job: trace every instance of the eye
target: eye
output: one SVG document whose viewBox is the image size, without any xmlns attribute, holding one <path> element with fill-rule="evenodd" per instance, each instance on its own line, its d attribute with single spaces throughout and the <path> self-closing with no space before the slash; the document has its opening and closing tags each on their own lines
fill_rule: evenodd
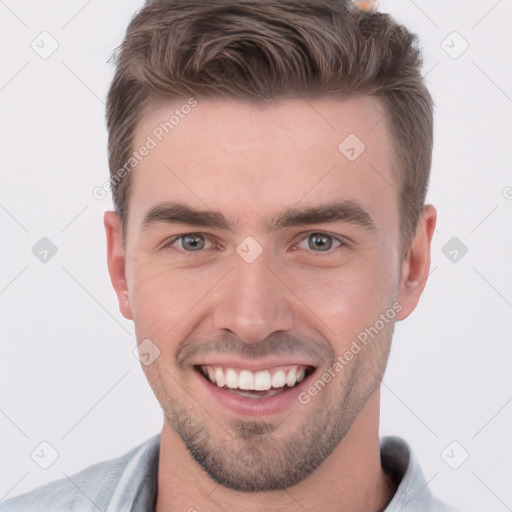
<svg viewBox="0 0 512 512">
<path fill-rule="evenodd" d="M 179 251 L 190 252 L 200 252 L 204 249 L 208 249 L 211 248 L 212 242 L 206 238 L 203 234 L 197 233 L 190 233 L 177 236 L 173 238 L 167 242 L 161 247 L 164 249 L 174 249 Z M 178 241 L 178 247 L 176 248 L 175 246 Z M 206 245 L 210 243 L 210 246 Z"/>
<path fill-rule="evenodd" d="M 329 252 L 334 246 L 334 249 L 341 247 L 345 245 L 342 241 L 336 238 L 331 235 L 324 233 L 316 232 L 310 234 L 306 237 L 301 240 L 298 245 L 301 248 L 314 251 L 315 252 Z M 307 243 L 307 247 L 301 246 L 305 241 Z"/>
</svg>

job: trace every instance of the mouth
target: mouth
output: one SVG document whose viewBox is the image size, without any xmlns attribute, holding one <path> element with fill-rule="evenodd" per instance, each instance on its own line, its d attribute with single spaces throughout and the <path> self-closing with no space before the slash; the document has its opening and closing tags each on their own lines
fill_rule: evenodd
<svg viewBox="0 0 512 512">
<path fill-rule="evenodd" d="M 209 365 L 195 365 L 195 369 L 204 379 L 217 388 L 239 397 L 259 400 L 285 394 L 295 389 L 315 371 L 315 367 L 304 365 L 288 365 L 254 371 L 253 370 Z"/>
</svg>

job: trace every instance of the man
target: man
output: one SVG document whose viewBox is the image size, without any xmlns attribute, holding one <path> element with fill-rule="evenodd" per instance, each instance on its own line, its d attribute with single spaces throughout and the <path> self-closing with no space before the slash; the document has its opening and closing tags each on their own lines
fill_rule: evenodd
<svg viewBox="0 0 512 512">
<path fill-rule="evenodd" d="M 163 432 L 119 459 L 101 463 L 5 503 L 2 510 L 205 511 L 453 511 L 433 496 L 407 442 L 397 437 L 378 438 L 380 390 L 396 321 L 405 319 L 415 308 L 426 283 L 430 264 L 430 245 L 436 222 L 436 209 L 425 203 L 432 153 L 432 101 L 420 75 L 421 59 L 414 36 L 386 15 L 357 9 L 357 3 L 340 0 L 218 0 L 214 1 L 152 0 L 133 18 L 117 57 L 117 69 L 108 97 L 109 160 L 115 211 L 105 213 L 109 271 L 122 315 L 134 321 L 142 368 L 164 412 Z"/>
</svg>

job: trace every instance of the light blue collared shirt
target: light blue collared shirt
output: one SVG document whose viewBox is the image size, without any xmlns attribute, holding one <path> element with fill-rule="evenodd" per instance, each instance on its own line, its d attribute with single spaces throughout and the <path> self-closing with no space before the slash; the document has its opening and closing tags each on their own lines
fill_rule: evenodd
<svg viewBox="0 0 512 512">
<path fill-rule="evenodd" d="M 156 502 L 160 439 L 159 433 L 119 458 L 95 464 L 69 477 L 61 479 L 39 487 L 29 492 L 0 503 L 0 512 L 154 512 Z M 381 439 L 381 458 L 383 468 L 398 485 L 395 495 L 383 512 L 457 512 L 455 509 L 436 499 L 431 493 L 417 460 L 406 441 L 398 437 L 388 436 Z"/>
</svg>

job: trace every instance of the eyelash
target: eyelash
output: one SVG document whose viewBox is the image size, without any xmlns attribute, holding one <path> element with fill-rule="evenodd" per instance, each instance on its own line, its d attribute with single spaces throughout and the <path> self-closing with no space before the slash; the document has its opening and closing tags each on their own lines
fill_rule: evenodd
<svg viewBox="0 0 512 512">
<path fill-rule="evenodd" d="M 187 257 L 194 257 L 204 253 L 207 249 L 195 251 L 188 251 L 181 249 L 176 249 L 172 247 L 174 243 L 182 239 L 187 236 L 199 236 L 204 238 L 212 243 L 216 243 L 207 234 L 198 232 L 191 232 L 176 236 L 162 245 L 162 250 L 171 250 L 187 254 Z M 304 237 L 300 239 L 298 243 L 294 245 L 294 250 L 300 242 L 307 239 L 312 235 L 319 235 L 327 237 L 339 243 L 338 247 L 332 248 L 328 251 L 317 251 L 309 250 L 307 251 L 319 256 L 326 255 L 330 255 L 335 251 L 348 245 L 345 241 L 331 234 L 319 231 L 312 231 L 307 233 Z"/>
</svg>

